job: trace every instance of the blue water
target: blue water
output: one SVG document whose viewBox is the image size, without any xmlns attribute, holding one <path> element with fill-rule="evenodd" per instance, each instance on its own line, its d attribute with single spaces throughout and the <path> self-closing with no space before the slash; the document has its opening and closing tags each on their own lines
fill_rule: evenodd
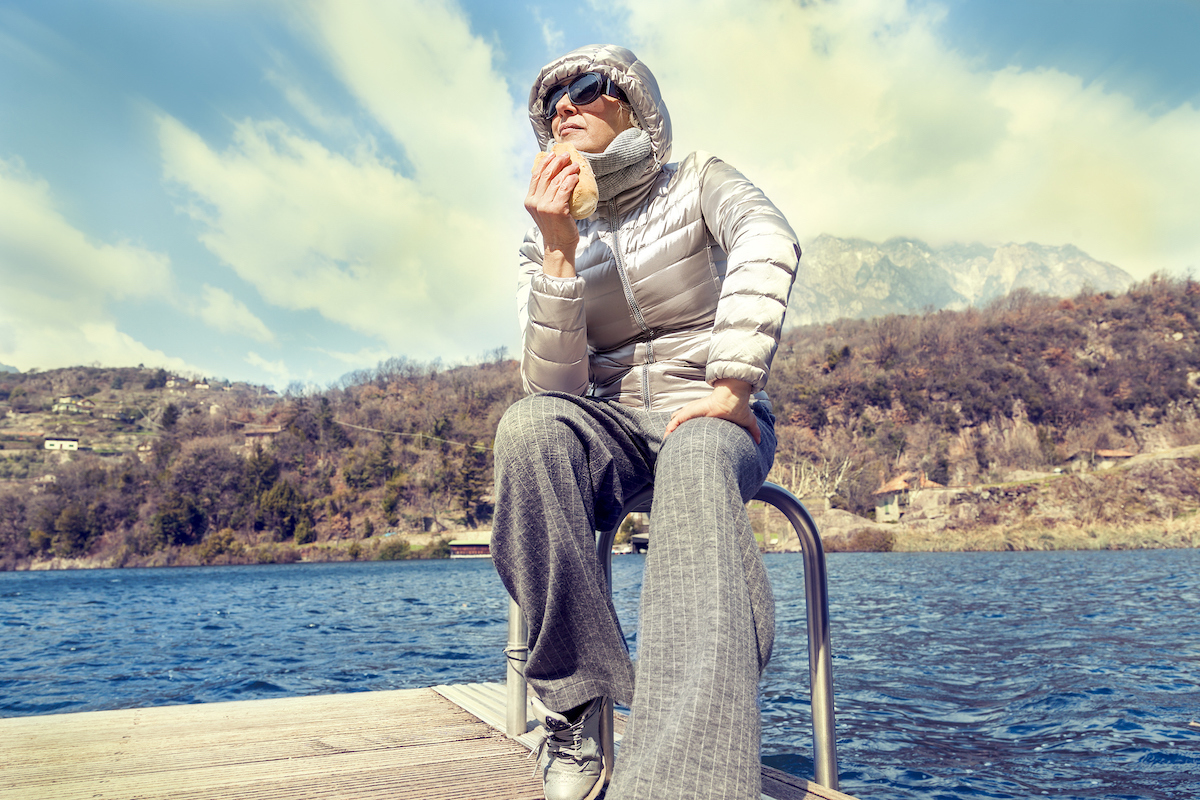
<svg viewBox="0 0 1200 800">
<path fill-rule="evenodd" d="M 1200 796 L 1200 724 L 1200 663 L 1200 550 L 1107 553 L 901 554 L 832 554 L 829 570 L 841 789 L 862 798 L 1191 798 Z M 0 717 L 502 680 L 507 598 L 488 560 L 0 574 Z M 796 555 L 766 557 L 777 596 L 779 637 L 763 685 L 764 757 L 768 763 L 811 778 L 807 651 L 801 561 Z M 613 561 L 618 610 L 636 650 L 636 616 L 643 558 L 627 555 Z"/>
</svg>

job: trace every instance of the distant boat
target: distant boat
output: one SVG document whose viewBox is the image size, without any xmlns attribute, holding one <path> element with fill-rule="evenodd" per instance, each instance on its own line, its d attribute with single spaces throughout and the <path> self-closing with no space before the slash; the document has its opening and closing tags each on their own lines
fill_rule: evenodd
<svg viewBox="0 0 1200 800">
<path fill-rule="evenodd" d="M 632 554 L 634 551 L 632 543 L 628 543 L 621 544 L 614 544 L 612 548 L 612 554 L 617 555 Z"/>
</svg>

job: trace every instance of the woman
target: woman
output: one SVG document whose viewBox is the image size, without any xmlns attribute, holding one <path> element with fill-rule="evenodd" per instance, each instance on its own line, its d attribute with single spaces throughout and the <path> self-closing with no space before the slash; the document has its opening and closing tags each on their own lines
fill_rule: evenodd
<svg viewBox="0 0 1200 800">
<path fill-rule="evenodd" d="M 519 316 L 523 334 L 522 374 L 529 396 L 510 407 L 496 437 L 496 509 L 491 550 L 501 578 L 526 615 L 530 633 L 526 677 L 540 699 L 534 703 L 549 734 L 541 760 L 547 800 L 591 800 L 601 793 L 613 755 L 599 752 L 597 713 L 604 696 L 631 707 L 631 714 L 607 798 L 760 798 L 758 679 L 770 656 L 774 630 L 773 597 L 744 505 L 767 477 L 776 443 L 765 386 L 800 253 L 795 235 L 779 211 L 736 170 L 704 153 L 670 164 L 671 124 L 653 75 L 630 51 L 616 46 L 588 46 L 563 56 L 542 69 L 529 97 L 530 118 L 541 147 L 568 141 L 586 156 L 597 178 L 601 203 L 592 217 L 575 222 L 567 208 L 580 171 L 563 155 L 547 158 L 534 170 L 525 204 L 535 223 L 520 249 Z M 615 526 L 625 501 L 652 482 L 655 490 L 641 604 L 637 681 L 594 547 L 594 530 Z"/>
</svg>

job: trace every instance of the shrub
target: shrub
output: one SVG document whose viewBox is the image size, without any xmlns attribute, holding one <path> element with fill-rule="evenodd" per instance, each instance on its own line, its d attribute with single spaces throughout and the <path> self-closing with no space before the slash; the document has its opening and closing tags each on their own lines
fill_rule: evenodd
<svg viewBox="0 0 1200 800">
<path fill-rule="evenodd" d="M 29 535 L 29 544 L 31 549 L 36 553 L 40 553 L 48 550 L 52 542 L 52 537 L 42 529 L 33 529 Z"/>
<path fill-rule="evenodd" d="M 157 513 L 151 518 L 151 531 L 155 539 L 160 543 L 167 546 L 188 545 L 197 541 L 203 534 L 206 523 L 203 513 L 194 503 L 191 498 L 170 492 L 159 505 Z"/>
<path fill-rule="evenodd" d="M 894 545 L 894 534 L 890 531 L 882 531 L 877 529 L 861 528 L 852 531 L 849 535 L 849 542 L 848 549 L 853 552 L 892 552 Z"/>
<path fill-rule="evenodd" d="M 197 555 L 206 563 L 210 563 L 215 559 L 223 555 L 240 556 L 244 551 L 244 547 L 237 539 L 234 531 L 229 528 L 224 528 L 210 535 L 197 547 Z"/>
<path fill-rule="evenodd" d="M 398 537 L 388 537 L 377 549 L 375 555 L 375 560 L 402 560 L 410 557 L 411 547 L 407 540 L 402 539 Z"/>
<path fill-rule="evenodd" d="M 306 517 L 299 522 L 295 529 L 294 538 L 296 545 L 304 545 L 316 541 L 316 532 L 311 522 Z"/>
<path fill-rule="evenodd" d="M 447 540 L 439 538 L 433 542 L 421 551 L 419 557 L 431 559 L 449 558 L 450 554 L 450 548 Z"/>
</svg>

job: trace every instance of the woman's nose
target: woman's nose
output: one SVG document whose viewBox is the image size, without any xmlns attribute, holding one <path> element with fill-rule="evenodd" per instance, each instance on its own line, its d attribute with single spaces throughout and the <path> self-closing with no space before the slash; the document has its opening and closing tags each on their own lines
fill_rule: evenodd
<svg viewBox="0 0 1200 800">
<path fill-rule="evenodd" d="M 564 92 L 563 96 L 559 99 L 555 107 L 556 115 L 569 116 L 575 111 L 576 107 L 571 101 L 569 92 Z"/>
</svg>

